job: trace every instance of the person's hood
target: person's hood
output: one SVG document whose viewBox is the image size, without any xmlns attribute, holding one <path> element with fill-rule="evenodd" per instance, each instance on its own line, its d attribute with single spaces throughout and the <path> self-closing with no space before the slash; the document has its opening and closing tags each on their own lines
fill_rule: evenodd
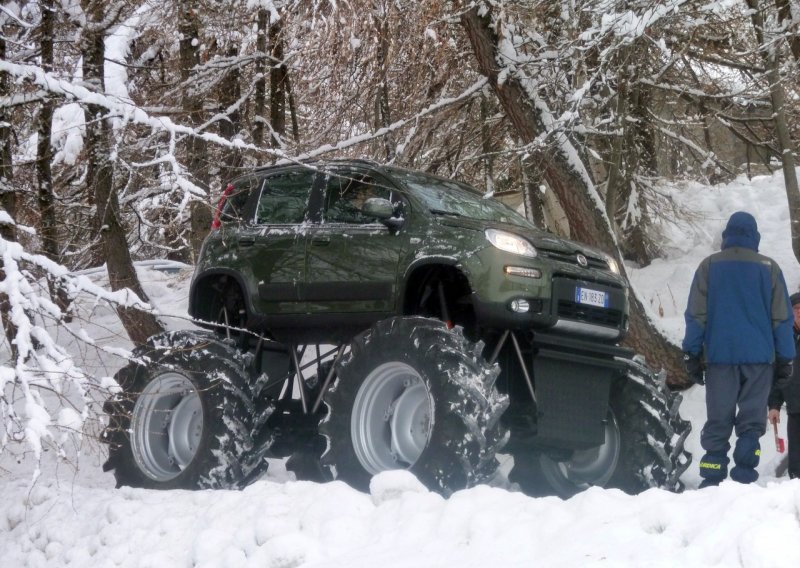
<svg viewBox="0 0 800 568">
<path fill-rule="evenodd" d="M 722 233 L 722 250 L 731 247 L 743 247 L 751 249 L 757 252 L 760 241 L 760 236 L 755 218 L 749 213 L 740 211 L 733 214 L 728 221 L 726 228 Z"/>
</svg>

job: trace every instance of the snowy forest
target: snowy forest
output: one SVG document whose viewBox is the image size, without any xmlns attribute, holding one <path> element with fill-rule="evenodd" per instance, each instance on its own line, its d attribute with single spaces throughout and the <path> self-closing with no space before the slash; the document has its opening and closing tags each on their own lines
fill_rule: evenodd
<svg viewBox="0 0 800 568">
<path fill-rule="evenodd" d="M 107 369 L 86 367 L 79 355 L 100 351 L 95 357 L 126 357 L 127 350 L 102 344 L 75 323 L 74 296 L 87 293 L 116 311 L 133 347 L 164 328 L 134 271 L 134 261 L 162 259 L 193 263 L 227 181 L 255 166 L 310 159 L 359 157 L 461 179 L 516 206 L 538 226 L 605 250 L 629 266 L 646 267 L 663 253 L 654 219 L 693 219 L 694 212 L 678 205 L 660 189 L 663 181 L 689 180 L 712 186 L 739 177 L 784 171 L 794 255 L 800 259 L 800 200 L 794 164 L 799 117 L 800 3 L 790 0 L 421 0 L 141 0 L 3 0 L 0 10 L 0 309 L 4 331 L 0 377 L 1 451 L 10 444 L 24 443 L 37 458 L 44 442 L 57 446 L 98 419 L 97 402 L 112 385 Z M 671 385 L 685 383 L 678 348 L 653 327 L 640 303 L 634 300 L 628 345 L 643 353 L 652 367 L 666 369 Z M 82 274 L 104 264 L 108 271 L 108 288 Z M 78 346 L 77 352 L 62 345 L 65 334 Z"/>
</svg>

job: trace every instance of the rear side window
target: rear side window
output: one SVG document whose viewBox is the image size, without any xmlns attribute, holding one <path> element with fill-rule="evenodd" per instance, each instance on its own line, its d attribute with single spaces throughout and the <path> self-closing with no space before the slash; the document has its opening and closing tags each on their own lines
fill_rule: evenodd
<svg viewBox="0 0 800 568">
<path fill-rule="evenodd" d="M 307 220 L 308 212 L 308 203 L 315 175 L 313 171 L 305 169 L 278 174 L 267 178 L 264 183 L 256 212 L 256 224 L 300 224 Z"/>
</svg>

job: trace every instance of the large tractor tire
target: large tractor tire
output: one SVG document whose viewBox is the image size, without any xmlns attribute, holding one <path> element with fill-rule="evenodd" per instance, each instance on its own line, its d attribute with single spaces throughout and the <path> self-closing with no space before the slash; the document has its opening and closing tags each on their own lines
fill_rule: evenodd
<svg viewBox="0 0 800 568">
<path fill-rule="evenodd" d="M 691 424 L 681 418 L 678 412 L 683 396 L 669 391 L 664 381 L 636 358 L 632 360 L 620 360 L 626 364 L 625 378 L 617 382 L 612 389 L 605 434 L 605 443 L 598 448 L 575 452 L 568 458 L 560 461 L 544 454 L 531 454 L 519 453 L 514 455 L 515 464 L 509 477 L 511 481 L 518 483 L 524 492 L 533 495 L 556 494 L 566 499 L 591 486 L 619 488 L 632 495 L 654 486 L 677 492 L 683 491 L 683 485 L 679 478 L 691 463 L 691 454 L 684 450 L 685 440 L 691 430 Z"/>
<path fill-rule="evenodd" d="M 353 340 L 350 351 L 337 366 L 335 382 L 323 398 L 329 411 L 320 424 L 320 431 L 327 439 L 327 449 L 321 460 L 333 476 L 360 490 L 367 490 L 372 476 L 385 470 L 409 469 L 430 489 L 445 495 L 487 480 L 495 474 L 498 466 L 496 453 L 506 441 L 506 432 L 499 420 L 509 401 L 494 388 L 499 369 L 487 364 L 481 355 L 482 346 L 468 342 L 460 329 L 450 330 L 441 321 L 417 317 L 397 317 L 382 321 Z"/>
<path fill-rule="evenodd" d="M 691 423 L 680 416 L 679 409 L 683 398 L 681 394 L 671 392 L 667 387 L 664 375 L 656 375 L 638 357 L 631 360 L 624 360 L 627 366 L 627 380 L 620 383 L 612 395 L 622 434 L 622 450 L 618 465 L 609 485 L 634 494 L 646 489 L 656 487 L 675 492 L 683 492 L 684 486 L 679 478 L 692 462 L 692 456 L 685 448 L 685 441 L 691 431 Z"/>
<path fill-rule="evenodd" d="M 133 361 L 115 376 L 123 392 L 106 402 L 105 409 L 111 420 L 103 438 L 109 445 L 109 457 L 103 469 L 114 470 L 117 485 L 161 489 L 241 488 L 266 471 L 267 463 L 264 457 L 270 442 L 264 424 L 272 411 L 271 407 L 258 407 L 253 400 L 245 357 L 230 341 L 222 341 L 215 333 L 188 331 L 165 332 L 149 339 L 146 345 L 134 351 Z"/>
</svg>

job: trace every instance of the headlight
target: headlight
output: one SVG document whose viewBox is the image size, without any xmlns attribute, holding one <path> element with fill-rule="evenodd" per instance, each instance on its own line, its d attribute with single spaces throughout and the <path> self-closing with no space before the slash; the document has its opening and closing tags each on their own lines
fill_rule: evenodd
<svg viewBox="0 0 800 568">
<path fill-rule="evenodd" d="M 606 255 L 606 260 L 610 271 L 615 274 L 620 274 L 620 269 L 618 264 L 614 258 L 609 255 Z"/>
<path fill-rule="evenodd" d="M 537 257 L 537 252 L 533 245 L 523 238 L 507 232 L 493 229 L 486 229 L 485 233 L 486 237 L 493 246 L 507 252 L 529 257 Z"/>
</svg>

